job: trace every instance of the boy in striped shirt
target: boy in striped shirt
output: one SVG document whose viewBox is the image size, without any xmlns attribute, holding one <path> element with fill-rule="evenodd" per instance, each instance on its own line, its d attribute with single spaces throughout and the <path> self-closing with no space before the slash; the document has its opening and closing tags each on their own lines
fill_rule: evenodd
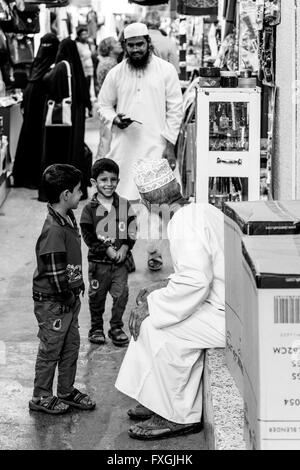
<svg viewBox="0 0 300 470">
<path fill-rule="evenodd" d="M 61 414 L 67 412 L 70 405 L 79 408 L 88 410 L 95 408 L 95 404 L 88 395 L 81 392 L 74 387 L 80 342 L 78 319 L 81 303 L 79 295 L 84 291 L 80 237 L 75 217 L 72 210 L 77 208 L 82 194 L 80 187 L 81 181 L 81 172 L 71 165 L 61 164 L 53 164 L 44 171 L 42 183 L 48 200 L 48 213 L 36 246 L 37 267 L 33 277 L 33 288 L 34 310 L 39 326 L 38 336 L 40 340 L 35 369 L 34 392 L 29 404 L 31 410 L 45 412 L 51 414 Z M 58 366 L 57 397 L 52 393 L 54 374 Z"/>
</svg>

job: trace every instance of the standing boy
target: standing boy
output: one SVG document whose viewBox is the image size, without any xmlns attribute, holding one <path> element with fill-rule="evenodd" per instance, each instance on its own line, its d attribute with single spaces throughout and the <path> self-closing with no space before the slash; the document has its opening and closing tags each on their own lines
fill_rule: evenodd
<svg viewBox="0 0 300 470">
<path fill-rule="evenodd" d="M 81 172 L 71 165 L 61 164 L 53 164 L 44 171 L 42 182 L 48 202 L 48 214 L 41 233 L 36 244 L 37 267 L 33 279 L 33 288 L 34 310 L 39 326 L 38 335 L 40 342 L 36 363 L 33 398 L 29 403 L 29 409 L 54 414 L 66 413 L 70 405 L 86 410 L 95 408 L 95 404 L 87 394 L 82 393 L 74 387 L 80 342 L 78 319 L 81 304 L 79 296 L 84 290 L 80 241 L 80 236 L 72 209 L 76 209 L 82 194 L 80 187 L 81 181 Z M 58 378 L 57 391 L 58 397 L 53 396 L 52 389 L 56 366 L 58 366 Z"/>
<path fill-rule="evenodd" d="M 104 158 L 96 161 L 93 166 L 91 183 L 97 191 L 90 202 L 84 207 L 81 217 L 80 225 L 84 240 L 88 247 L 89 275 L 89 303 L 91 318 L 91 328 L 89 334 L 90 343 L 101 344 L 105 343 L 105 335 L 103 329 L 103 316 L 107 294 L 109 291 L 113 299 L 112 316 L 110 322 L 110 329 L 107 334 L 115 345 L 120 346 L 128 344 L 128 337 L 122 329 L 123 325 L 122 317 L 128 301 L 128 273 L 134 269 L 134 263 L 131 250 L 135 243 L 136 229 L 136 223 L 135 216 L 128 201 L 118 196 L 116 190 L 119 180 L 119 166 L 111 159 Z"/>
</svg>

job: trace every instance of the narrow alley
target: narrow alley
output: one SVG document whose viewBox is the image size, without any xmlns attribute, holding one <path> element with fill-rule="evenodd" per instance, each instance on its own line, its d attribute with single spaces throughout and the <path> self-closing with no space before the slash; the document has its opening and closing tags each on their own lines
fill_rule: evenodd
<svg viewBox="0 0 300 470">
<path fill-rule="evenodd" d="M 132 400 L 118 392 L 113 386 L 126 349 L 114 346 L 108 338 L 104 346 L 91 345 L 87 339 L 90 319 L 89 315 L 87 297 L 83 299 L 80 317 L 81 346 L 76 383 L 80 389 L 91 394 L 97 403 L 96 410 L 90 412 L 72 411 L 63 416 L 53 416 L 29 411 L 28 404 L 32 394 L 35 361 L 38 344 L 36 320 L 33 313 L 33 302 L 31 297 L 32 277 L 35 266 L 35 244 L 45 216 L 46 204 L 37 201 L 37 192 L 25 189 L 12 189 L 0 210 L 0 254 L 1 264 L 0 287 L 0 318 L 1 324 L 0 347 L 0 399 L 2 411 L 0 417 L 0 449 L 29 449 L 34 450 L 45 449 L 142 450 L 140 449 L 157 450 L 199 450 L 205 447 L 203 433 L 144 443 L 129 438 L 127 430 L 131 423 L 127 415 L 127 409 L 133 405 Z M 151 273 L 146 267 L 145 241 L 139 240 L 133 251 L 137 269 L 129 278 L 130 297 L 125 316 L 125 330 L 128 334 L 128 317 L 139 289 L 156 280 L 166 278 L 171 271 L 171 264 L 166 241 L 164 248 L 165 267 L 158 273 Z M 86 141 L 95 155 L 98 140 L 97 121 L 91 119 L 87 121 Z M 82 243 L 85 280 L 87 284 L 87 247 Z M 110 307 L 110 300 L 107 304 L 105 330 L 107 333 Z M 77 219 L 85 202 L 81 202 L 76 214 Z"/>
</svg>

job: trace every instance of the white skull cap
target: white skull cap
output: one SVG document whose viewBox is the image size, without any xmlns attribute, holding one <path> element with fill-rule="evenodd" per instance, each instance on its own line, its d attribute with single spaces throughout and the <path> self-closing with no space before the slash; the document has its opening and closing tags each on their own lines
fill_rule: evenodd
<svg viewBox="0 0 300 470">
<path fill-rule="evenodd" d="M 149 32 L 147 27 L 144 23 L 136 22 L 131 24 L 130 24 L 124 28 L 124 38 L 125 40 L 129 38 L 141 36 L 145 36 L 149 35 Z"/>
<path fill-rule="evenodd" d="M 135 168 L 135 173 L 134 180 L 137 187 L 140 193 L 146 193 L 155 190 L 164 186 L 170 182 L 176 179 L 176 178 L 167 160 L 163 158 L 162 159 L 145 161 L 146 160 L 140 160 L 136 163 Z"/>
</svg>

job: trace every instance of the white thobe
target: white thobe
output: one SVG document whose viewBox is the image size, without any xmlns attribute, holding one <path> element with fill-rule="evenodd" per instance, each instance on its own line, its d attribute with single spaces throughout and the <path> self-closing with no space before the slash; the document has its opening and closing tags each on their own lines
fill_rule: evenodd
<svg viewBox="0 0 300 470">
<path fill-rule="evenodd" d="M 106 157 L 114 159 L 120 168 L 120 182 L 118 188 L 118 194 L 130 200 L 139 199 L 139 194 L 133 179 L 135 163 L 140 159 L 157 159 L 161 158 L 166 145 L 166 139 L 175 145 L 183 115 L 182 108 L 182 94 L 177 73 L 173 65 L 153 55 L 148 65 L 144 71 L 132 70 L 125 59 L 108 73 L 102 86 L 98 98 L 101 123 L 106 125 L 112 132 L 112 138 L 110 150 Z M 140 121 L 143 125 L 133 122 L 127 129 L 120 129 L 112 123 L 118 113 L 124 113 L 128 117 Z"/>
<path fill-rule="evenodd" d="M 202 409 L 202 390 L 203 348 L 225 347 L 225 325 L 224 256 L 223 213 L 210 204 L 191 204 L 177 211 L 169 223 L 168 234 L 174 270 L 170 277 L 167 287 L 152 292 L 148 297 L 149 316 L 143 321 L 137 341 L 131 340 L 119 372 L 116 384 L 117 389 L 133 398 L 159 415 L 176 423 L 195 423 L 201 421 Z"/>
</svg>

